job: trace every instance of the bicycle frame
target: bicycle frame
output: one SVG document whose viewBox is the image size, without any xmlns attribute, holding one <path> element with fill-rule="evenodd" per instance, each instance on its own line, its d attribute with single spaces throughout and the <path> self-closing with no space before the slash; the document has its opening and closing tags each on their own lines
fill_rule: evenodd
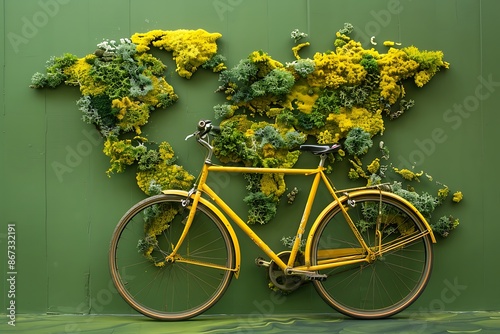
<svg viewBox="0 0 500 334">
<path fill-rule="evenodd" d="M 192 196 L 191 208 L 185 228 L 177 245 L 167 259 L 175 259 L 175 261 L 189 263 L 193 260 L 176 258 L 176 253 L 188 232 L 196 211 L 196 207 L 204 192 L 216 205 L 223 212 L 273 261 L 282 269 L 290 272 L 315 271 L 338 266 L 362 262 L 371 262 L 375 254 L 389 251 L 390 249 L 382 250 L 368 247 L 361 236 L 356 226 L 349 216 L 346 209 L 342 203 L 343 197 L 339 197 L 324 172 L 324 167 L 320 166 L 314 169 L 274 168 L 265 168 L 218 166 L 205 163 L 202 170 L 197 190 Z M 288 262 L 286 263 L 253 231 L 243 219 L 229 207 L 221 197 L 214 192 L 206 182 L 210 172 L 275 174 L 280 173 L 287 175 L 314 175 L 314 177 L 301 220 L 296 235 L 295 241 L 292 247 Z M 294 267 L 294 263 L 307 225 L 314 200 L 321 181 L 332 195 L 333 201 L 323 212 L 329 211 L 332 205 L 339 205 L 350 228 L 360 244 L 360 248 L 345 249 L 343 254 L 337 250 L 335 254 L 328 254 L 329 259 L 323 263 L 311 266 L 309 262 L 310 256 L 310 249 L 306 246 L 306 265 Z M 239 272 L 240 260 L 239 244 L 233 229 L 228 229 L 236 247 L 237 260 L 235 272 Z M 359 187 L 355 194 L 381 192 L 383 191 Z M 308 239 L 312 236 L 314 230 L 322 215 L 320 213 L 309 234 Z M 430 226 L 426 226 L 434 243 L 435 241 Z M 403 245 L 396 243 L 391 249 Z M 215 212 L 222 218 L 220 211 Z M 226 226 L 231 225 L 224 219 Z M 168 190 L 163 193 L 172 193 Z M 207 265 L 213 267 L 219 267 L 214 265 Z M 405 243 L 410 242 L 406 239 Z M 425 218 L 421 217 L 424 222 Z"/>
<path fill-rule="evenodd" d="M 324 163 L 327 155 L 321 155 L 321 160 L 318 166 L 312 169 L 284 168 L 239 167 L 215 165 L 211 163 L 211 146 L 199 137 L 197 141 L 208 149 L 209 153 L 204 163 L 197 185 L 190 192 L 171 190 L 164 191 L 165 194 L 184 194 L 190 202 L 191 208 L 182 235 L 171 253 L 166 258 L 167 262 L 177 261 L 228 270 L 227 268 L 207 263 L 204 264 L 177 256 L 177 252 L 187 235 L 195 214 L 197 205 L 200 201 L 214 211 L 224 223 L 233 240 L 235 246 L 236 260 L 236 267 L 232 269 L 238 277 L 240 265 L 240 251 L 237 237 L 231 225 L 224 215 L 228 216 L 258 247 L 287 274 L 311 274 L 316 271 L 356 263 L 373 261 L 375 257 L 412 241 L 412 239 L 396 242 L 386 249 L 380 249 L 380 234 L 378 230 L 378 244 L 374 247 L 370 247 L 366 244 L 343 204 L 350 194 L 354 195 L 379 193 L 384 196 L 397 197 L 391 193 L 383 191 L 375 186 L 341 190 L 337 191 L 325 174 Z M 210 172 L 274 174 L 314 176 L 305 207 L 295 237 L 288 261 L 284 262 L 275 251 L 270 248 L 248 225 L 206 182 Z M 339 206 L 346 221 L 359 243 L 359 248 L 339 249 L 332 251 L 325 251 L 325 260 L 313 266 L 310 262 L 311 255 L 310 240 L 323 216 L 335 206 Z M 307 237 L 305 253 L 306 265 L 294 266 L 295 261 L 301 244 L 320 183 L 325 185 L 333 200 L 315 220 Z M 425 224 L 427 230 L 426 234 L 430 234 L 432 242 L 436 242 L 431 228 L 425 219 L 413 205 L 397 196 L 417 214 Z M 211 201 L 204 199 L 203 194 L 207 195 Z M 339 197 L 339 192 L 346 193 Z M 420 238 L 422 234 L 413 237 Z"/>
</svg>

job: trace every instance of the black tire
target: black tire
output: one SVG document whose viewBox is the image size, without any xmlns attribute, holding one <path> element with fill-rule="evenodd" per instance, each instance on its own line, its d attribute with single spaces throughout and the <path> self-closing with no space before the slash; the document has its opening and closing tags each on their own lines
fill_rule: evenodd
<svg viewBox="0 0 500 334">
<path fill-rule="evenodd" d="M 405 309 L 418 298 L 423 291 L 429 279 L 432 266 L 432 242 L 425 225 L 414 211 L 404 203 L 392 197 L 385 196 L 381 198 L 378 193 L 354 195 L 349 198 L 355 201 L 355 206 L 349 206 L 345 198 L 344 204 L 366 243 L 370 247 L 374 247 L 376 218 L 380 219 L 380 229 L 382 233 L 382 247 L 387 247 L 392 242 L 417 235 L 414 241 L 404 247 L 398 247 L 384 254 L 370 263 L 366 262 L 342 266 L 319 272 L 329 277 L 324 281 L 313 281 L 315 288 L 324 301 L 340 312 L 351 317 L 363 319 L 373 319 L 389 317 Z M 345 250 L 360 249 L 360 244 L 349 227 L 339 206 L 335 206 L 328 212 L 320 223 L 313 237 L 311 247 L 311 264 L 315 265 L 323 261 L 327 248 L 330 255 L 336 250 L 341 253 Z M 378 215 L 379 209 L 383 213 Z"/>
<path fill-rule="evenodd" d="M 201 203 L 198 204 L 196 214 L 187 236 L 178 252 L 182 258 L 222 266 L 228 269 L 220 269 L 177 261 L 170 263 L 164 261 L 178 240 L 190 207 L 184 208 L 181 203 L 185 197 L 173 194 L 160 194 L 146 199 L 136 204 L 122 217 L 114 231 L 110 245 L 109 262 L 112 279 L 118 291 L 127 303 L 140 313 L 152 318 L 162 320 L 183 320 L 199 315 L 214 305 L 226 290 L 231 280 L 235 263 L 234 248 L 230 234 L 222 221 L 211 209 Z"/>
</svg>

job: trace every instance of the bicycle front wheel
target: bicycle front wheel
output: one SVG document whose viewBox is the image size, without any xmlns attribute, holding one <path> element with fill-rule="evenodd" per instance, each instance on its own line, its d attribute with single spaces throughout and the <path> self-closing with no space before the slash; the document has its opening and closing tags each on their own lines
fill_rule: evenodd
<svg viewBox="0 0 500 334">
<path fill-rule="evenodd" d="M 366 244 L 377 255 L 368 262 L 344 265 L 319 272 L 329 277 L 324 281 L 314 281 L 315 288 L 322 298 L 331 306 L 342 313 L 355 318 L 368 319 L 384 318 L 395 314 L 403 310 L 416 300 L 423 291 L 429 279 L 432 265 L 432 242 L 425 226 L 416 214 L 404 203 L 392 197 L 377 194 L 351 195 L 351 205 L 344 201 L 344 205 Z M 365 255 L 361 246 L 347 222 L 339 206 L 335 206 L 319 224 L 311 242 L 311 261 L 312 265 L 330 262 L 332 258 L 337 257 L 347 260 L 354 257 Z M 377 226 L 380 233 L 376 234 Z"/>
<path fill-rule="evenodd" d="M 231 280 L 235 263 L 234 247 L 229 233 L 220 218 L 209 208 L 201 203 L 198 204 L 194 219 L 187 235 L 173 262 L 164 261 L 171 253 L 184 229 L 190 206 L 186 207 L 182 205 L 183 196 L 171 194 L 162 194 L 147 198 L 134 206 L 125 214 L 116 227 L 110 244 L 109 261 L 112 279 L 119 293 L 129 305 L 142 314 L 160 320 L 181 320 L 190 318 L 200 314 L 215 304 L 224 293 Z"/>
</svg>

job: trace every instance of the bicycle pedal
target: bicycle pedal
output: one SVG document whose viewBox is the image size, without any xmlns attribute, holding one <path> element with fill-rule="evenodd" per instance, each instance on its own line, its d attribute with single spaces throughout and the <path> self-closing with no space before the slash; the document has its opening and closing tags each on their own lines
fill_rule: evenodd
<svg viewBox="0 0 500 334">
<path fill-rule="evenodd" d="M 270 261 L 265 261 L 263 258 L 259 257 L 255 259 L 255 263 L 257 266 L 264 267 L 269 267 L 271 263 Z"/>
<path fill-rule="evenodd" d="M 311 281 L 325 281 L 327 279 L 327 275 L 321 274 L 313 274 L 309 275 L 306 275 L 305 279 Z"/>
</svg>

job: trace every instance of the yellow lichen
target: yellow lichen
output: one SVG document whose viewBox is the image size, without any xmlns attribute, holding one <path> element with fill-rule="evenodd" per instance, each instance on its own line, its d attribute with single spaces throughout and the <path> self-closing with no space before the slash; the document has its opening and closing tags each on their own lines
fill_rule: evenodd
<svg viewBox="0 0 500 334">
<path fill-rule="evenodd" d="M 261 191 L 267 196 L 271 195 L 275 198 L 279 198 L 286 190 L 286 186 L 284 180 L 284 174 L 263 174 L 261 179 L 260 186 Z"/>
<path fill-rule="evenodd" d="M 414 80 L 417 86 L 421 87 L 425 84 L 442 68 L 446 69 L 449 68 L 449 63 L 444 61 L 443 58 L 444 56 L 442 51 L 421 51 L 414 46 L 410 46 L 402 49 L 405 53 L 409 59 L 419 64 L 418 72 L 415 74 Z"/>
<path fill-rule="evenodd" d="M 272 144 L 270 143 L 266 143 L 262 148 L 262 156 L 263 158 L 267 158 L 274 157 L 275 155 L 276 150 Z"/>
<path fill-rule="evenodd" d="M 160 108 L 164 108 L 170 106 L 163 103 L 166 103 L 158 98 L 161 96 L 168 96 L 168 103 L 174 103 L 178 98 L 177 94 L 175 94 L 174 89 L 171 85 L 167 83 L 163 77 L 159 78 L 155 76 L 151 77 L 153 89 L 146 94 L 147 95 L 137 97 L 138 100 L 146 104 L 156 107 Z"/>
<path fill-rule="evenodd" d="M 172 163 L 175 159 L 175 155 L 173 150 L 169 143 L 163 141 L 158 148 L 159 158 L 159 162 L 154 167 L 154 168 L 143 171 L 138 171 L 136 175 L 136 180 L 139 187 L 142 191 L 149 195 L 149 189 L 152 181 L 156 182 L 162 189 L 183 189 L 185 190 L 191 188 L 195 177 L 190 174 L 181 166 L 173 164 Z"/>
<path fill-rule="evenodd" d="M 443 188 L 442 188 L 438 190 L 438 195 L 437 195 L 440 200 L 443 200 L 448 196 L 449 192 L 449 188 L 447 187 Z"/>
<path fill-rule="evenodd" d="M 379 158 L 375 158 L 367 167 L 367 169 L 370 173 L 374 174 L 377 173 L 380 168 L 380 160 Z"/>
<path fill-rule="evenodd" d="M 352 109 L 342 108 L 340 113 L 330 113 L 326 120 L 328 124 L 333 125 L 336 131 L 335 131 L 341 138 L 345 138 L 347 134 L 352 128 L 357 127 L 361 128 L 372 135 L 383 133 L 384 129 L 384 123 L 382 118 L 381 111 L 373 113 L 364 108 L 353 107 Z"/>
<path fill-rule="evenodd" d="M 309 41 L 304 43 L 301 43 L 293 47 L 292 48 L 293 53 L 296 59 L 301 59 L 298 53 L 303 48 L 310 45 Z"/>
<path fill-rule="evenodd" d="M 340 137 L 339 133 L 332 134 L 329 130 L 324 130 L 317 135 L 317 140 L 318 144 L 329 144 L 336 143 L 339 141 Z"/>
<path fill-rule="evenodd" d="M 291 92 L 286 96 L 286 100 L 282 105 L 290 110 L 296 109 L 307 114 L 311 112 L 314 105 L 319 95 L 317 89 L 310 88 L 307 84 L 301 83 L 303 84 L 297 84 L 293 86 Z"/>
<path fill-rule="evenodd" d="M 164 232 L 170 223 L 178 212 L 172 204 L 168 203 L 159 204 L 157 209 L 157 215 L 155 215 L 154 219 L 147 219 L 146 231 L 146 235 L 150 237 L 154 237 Z"/>
<path fill-rule="evenodd" d="M 405 179 L 411 181 L 415 180 L 418 181 L 419 181 L 419 177 L 423 175 L 424 173 L 423 171 L 416 173 L 410 170 L 406 169 L 399 169 L 394 167 L 393 169 L 396 173 L 400 175 Z"/>
<path fill-rule="evenodd" d="M 356 157 L 354 157 L 354 160 L 349 159 L 349 161 L 353 167 L 350 170 L 348 176 L 352 179 L 356 179 L 360 177 L 367 178 L 368 178 L 368 176 L 362 167 L 362 162 Z"/>
<path fill-rule="evenodd" d="M 136 175 L 136 180 L 139 187 L 142 191 L 148 195 L 150 195 L 149 188 L 152 181 L 154 181 L 162 187 L 162 189 L 188 189 L 191 187 L 195 177 L 191 175 L 181 166 L 177 165 L 171 165 L 171 166 L 159 164 L 155 169 L 144 171 L 138 171 Z"/>
<path fill-rule="evenodd" d="M 256 76 L 259 78 L 263 78 L 269 74 L 272 71 L 276 69 L 281 69 L 285 70 L 285 69 L 282 63 L 273 59 L 273 58 L 266 53 L 262 51 L 253 51 L 248 57 L 249 60 L 257 66 L 258 70 Z M 277 96 L 267 96 L 269 97 L 264 97 L 263 101 L 272 100 L 267 103 L 271 105 L 271 102 L 276 100 Z M 260 98 L 256 100 L 261 100 Z"/>
<path fill-rule="evenodd" d="M 337 53 L 317 53 L 313 56 L 316 67 L 309 80 L 310 86 L 318 86 L 336 89 L 343 85 L 359 85 L 365 78 L 367 74 L 366 70 L 360 63 L 362 56 L 362 49 L 359 43 L 351 40 L 341 48 L 337 49 Z"/>
<path fill-rule="evenodd" d="M 453 202 L 457 203 L 461 201 L 463 199 L 463 195 L 461 191 L 458 191 L 453 194 Z"/>
<path fill-rule="evenodd" d="M 176 63 L 176 72 L 181 76 L 189 79 L 196 70 L 203 64 L 213 57 L 217 52 L 217 47 L 216 40 L 223 36 L 219 33 L 210 33 L 202 29 L 194 30 L 189 30 L 182 29 L 172 31 L 154 30 L 144 33 L 136 33 L 131 37 L 131 41 L 137 45 L 137 52 L 144 52 L 149 51 L 151 45 L 167 51 L 172 51 L 174 59 Z"/>
<path fill-rule="evenodd" d="M 80 87 L 80 91 L 84 96 L 89 95 L 95 96 L 104 93 L 106 89 L 106 85 L 103 84 L 94 80 L 90 73 L 92 66 L 90 63 L 95 57 L 94 55 L 89 55 L 79 59 L 71 66 L 65 69 L 65 74 L 69 76 L 69 77 L 66 83 L 70 85 L 78 86 Z"/>
<path fill-rule="evenodd" d="M 119 120 L 118 125 L 126 131 L 133 129 L 135 130 L 136 134 L 141 134 L 141 126 L 145 125 L 148 121 L 149 115 L 149 109 L 148 105 L 140 102 L 132 100 L 127 96 L 120 99 L 116 99 L 112 101 L 112 107 L 119 110 L 116 116 Z"/>
<path fill-rule="evenodd" d="M 415 74 L 415 71 L 418 69 L 419 65 L 416 61 L 412 60 L 408 57 L 407 53 L 402 50 L 390 48 L 387 54 L 377 60 L 380 71 L 380 85 L 381 91 L 380 95 L 391 104 L 396 103 L 397 99 L 404 95 L 402 87 L 399 82 L 404 79 L 408 78 Z"/>
<path fill-rule="evenodd" d="M 124 140 L 118 140 L 113 137 L 108 137 L 104 143 L 104 147 L 103 150 L 104 154 L 110 158 L 110 167 L 107 171 L 108 177 L 112 173 L 116 172 L 117 173 L 123 172 L 127 166 L 133 164 L 136 160 L 139 155 L 147 150 L 145 146 L 141 144 L 135 146 L 132 144 L 132 140 L 128 139 Z"/>
</svg>

